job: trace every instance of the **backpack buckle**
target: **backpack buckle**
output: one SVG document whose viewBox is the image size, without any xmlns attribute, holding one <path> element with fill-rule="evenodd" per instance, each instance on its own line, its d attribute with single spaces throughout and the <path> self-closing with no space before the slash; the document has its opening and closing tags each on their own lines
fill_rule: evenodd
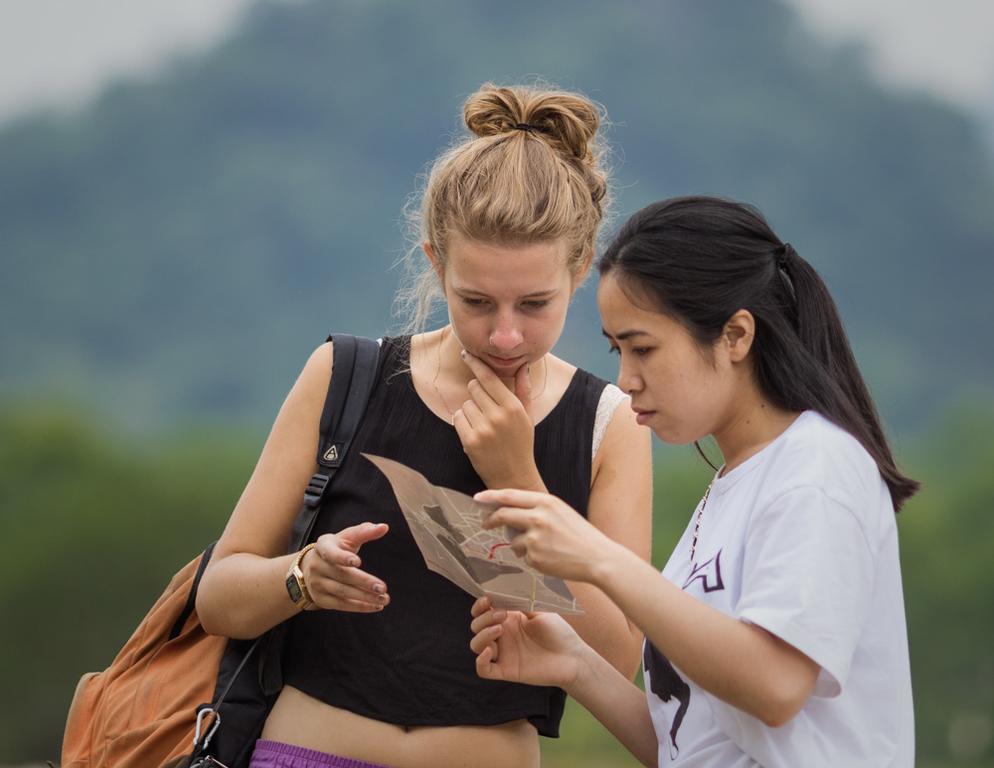
<svg viewBox="0 0 994 768">
<path fill-rule="evenodd" d="M 201 747 L 200 742 L 202 732 L 203 720 L 208 714 L 213 714 L 215 717 L 209 728 L 204 734 L 204 740 L 202 748 L 206 749 L 215 733 L 220 726 L 221 720 L 219 712 L 208 706 L 201 708 L 197 715 L 195 732 L 193 744 L 195 748 Z"/>
<path fill-rule="evenodd" d="M 304 503 L 307 507 L 312 509 L 319 506 L 330 479 L 328 475 L 321 473 L 315 473 L 310 480 L 304 494 Z"/>
</svg>

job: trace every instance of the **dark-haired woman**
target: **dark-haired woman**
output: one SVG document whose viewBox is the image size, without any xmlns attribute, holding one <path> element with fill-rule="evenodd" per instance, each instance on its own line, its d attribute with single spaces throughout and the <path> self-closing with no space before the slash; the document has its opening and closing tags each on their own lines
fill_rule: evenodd
<svg viewBox="0 0 994 768">
<path fill-rule="evenodd" d="M 651 205 L 628 220 L 600 262 L 599 305 L 606 337 L 620 356 L 619 386 L 629 394 L 638 419 L 668 443 L 690 443 L 712 434 L 724 458 L 662 573 L 629 554 L 553 496 L 521 490 L 486 491 L 477 498 L 504 505 L 488 523 L 521 529 L 512 546 L 533 565 L 550 574 L 593 584 L 603 590 L 646 635 L 644 651 L 645 694 L 615 672 L 556 615 L 496 612 L 483 599 L 473 606 L 473 648 L 481 678 L 561 685 L 587 707 L 646 765 L 882 768 L 913 765 L 913 713 L 895 512 L 918 486 L 897 470 L 829 292 L 813 268 L 775 235 L 759 213 L 749 206 L 711 198 L 680 198 Z"/>
</svg>

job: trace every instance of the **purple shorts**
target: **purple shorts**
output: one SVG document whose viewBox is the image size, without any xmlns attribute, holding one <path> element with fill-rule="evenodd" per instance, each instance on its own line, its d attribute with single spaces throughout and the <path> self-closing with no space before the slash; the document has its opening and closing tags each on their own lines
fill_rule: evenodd
<svg viewBox="0 0 994 768">
<path fill-rule="evenodd" d="M 389 768 L 382 765 L 326 753 L 301 747 L 268 740 L 258 739 L 248 768 Z"/>
</svg>

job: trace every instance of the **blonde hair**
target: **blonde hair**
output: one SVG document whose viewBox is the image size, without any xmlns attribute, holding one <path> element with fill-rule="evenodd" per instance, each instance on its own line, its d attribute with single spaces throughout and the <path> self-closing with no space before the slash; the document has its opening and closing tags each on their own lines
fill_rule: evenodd
<svg viewBox="0 0 994 768">
<path fill-rule="evenodd" d="M 452 235 L 499 245 L 524 245 L 563 238 L 567 244 L 567 267 L 573 275 L 580 275 L 591 263 L 599 229 L 609 205 L 608 172 L 604 163 L 605 148 L 597 132 L 604 118 L 603 108 L 580 94 L 555 89 L 545 84 L 502 87 L 488 82 L 466 100 L 463 110 L 464 123 L 472 135 L 455 143 L 433 163 L 420 191 L 407 205 L 411 244 L 407 254 L 407 282 L 397 295 L 396 311 L 407 318 L 406 332 L 422 331 L 438 300 L 445 300 L 438 277 L 421 251 L 421 243 L 428 242 L 443 269 Z"/>
</svg>

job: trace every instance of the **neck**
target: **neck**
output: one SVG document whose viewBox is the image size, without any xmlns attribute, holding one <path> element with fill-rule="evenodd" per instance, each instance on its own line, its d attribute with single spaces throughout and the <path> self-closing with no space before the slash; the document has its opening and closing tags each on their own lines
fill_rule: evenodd
<svg viewBox="0 0 994 768">
<path fill-rule="evenodd" d="M 782 434 L 793 422 L 799 414 L 781 409 L 771 404 L 757 392 L 753 391 L 713 434 L 724 458 L 723 475 L 735 468 L 757 453 Z"/>
</svg>

